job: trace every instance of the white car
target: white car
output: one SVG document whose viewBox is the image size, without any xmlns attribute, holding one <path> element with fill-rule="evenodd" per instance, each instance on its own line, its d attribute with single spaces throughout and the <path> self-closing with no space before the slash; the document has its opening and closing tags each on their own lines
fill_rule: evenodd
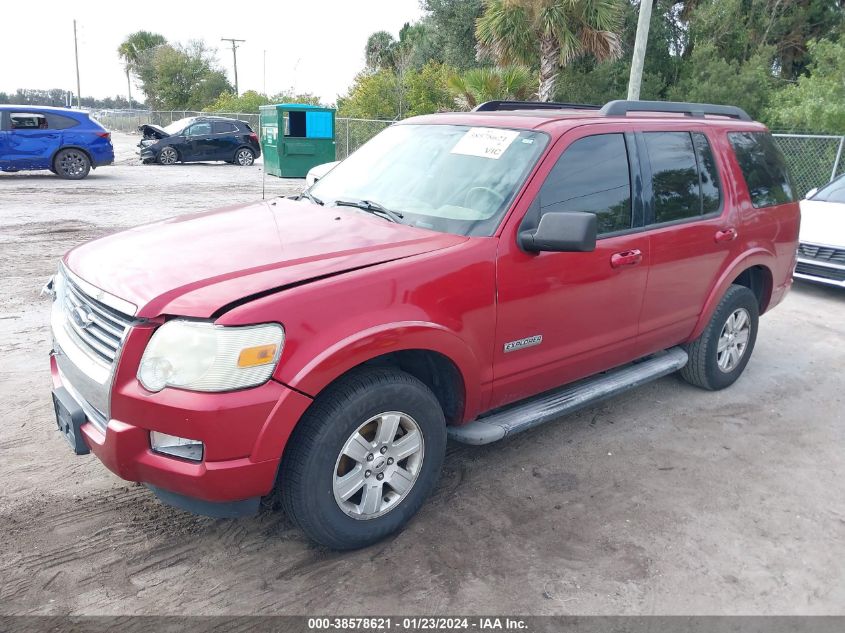
<svg viewBox="0 0 845 633">
<path fill-rule="evenodd" d="M 335 161 L 318 165 L 310 169 L 307 173 L 305 179 L 305 183 L 306 187 L 310 187 L 335 167 L 340 161 Z"/>
<path fill-rule="evenodd" d="M 802 213 L 797 265 L 794 274 L 795 278 L 804 279 L 845 288 L 845 173 L 828 184 L 816 190 L 811 190 L 800 204 Z"/>
</svg>

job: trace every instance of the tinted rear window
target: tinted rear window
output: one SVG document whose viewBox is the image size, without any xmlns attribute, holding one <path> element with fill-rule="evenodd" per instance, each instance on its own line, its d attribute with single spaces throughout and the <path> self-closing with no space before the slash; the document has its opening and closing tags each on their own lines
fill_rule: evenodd
<svg viewBox="0 0 845 633">
<path fill-rule="evenodd" d="M 212 123 L 212 133 L 233 133 L 237 131 L 236 126 L 232 123 L 216 121 Z"/>
<path fill-rule="evenodd" d="M 782 154 L 775 144 L 770 134 L 761 132 L 728 133 L 729 139 L 746 182 L 753 206 L 757 208 L 783 204 L 795 200 L 794 192 Z"/>
</svg>

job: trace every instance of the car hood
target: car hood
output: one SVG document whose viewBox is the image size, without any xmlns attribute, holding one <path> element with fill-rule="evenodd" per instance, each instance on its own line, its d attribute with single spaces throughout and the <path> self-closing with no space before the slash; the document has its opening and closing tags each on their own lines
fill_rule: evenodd
<svg viewBox="0 0 845 633">
<path fill-rule="evenodd" d="M 393 223 L 351 208 L 323 207 L 308 202 L 280 199 L 170 219 L 121 232 L 78 246 L 65 256 L 65 265 L 75 274 L 96 287 L 135 304 L 138 317 L 153 317 L 165 314 L 207 318 L 232 303 L 254 295 L 455 245 L 468 238 Z"/>
<path fill-rule="evenodd" d="M 161 139 L 170 136 L 164 129 L 158 126 L 151 124 L 143 124 L 138 126 L 138 131 L 141 132 L 142 136 L 151 136 L 156 139 Z"/>
<path fill-rule="evenodd" d="M 800 202 L 801 210 L 800 241 L 833 246 L 845 248 L 845 204 L 810 200 L 804 200 Z"/>
</svg>

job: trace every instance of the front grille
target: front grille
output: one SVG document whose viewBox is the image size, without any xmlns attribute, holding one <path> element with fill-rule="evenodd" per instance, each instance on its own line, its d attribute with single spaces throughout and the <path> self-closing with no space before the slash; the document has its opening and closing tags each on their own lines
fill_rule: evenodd
<svg viewBox="0 0 845 633">
<path fill-rule="evenodd" d="M 806 243 L 801 243 L 798 250 L 798 254 L 802 257 L 819 261 L 845 265 L 845 249 L 842 249 Z"/>
<path fill-rule="evenodd" d="M 845 269 L 835 268 L 822 265 L 818 265 L 799 261 L 796 266 L 795 273 L 837 281 L 845 281 Z"/>
<path fill-rule="evenodd" d="M 132 323 L 132 318 L 92 298 L 69 278 L 65 277 L 65 289 L 64 307 L 66 327 L 88 355 L 109 365 L 113 363 L 127 331 Z"/>
</svg>

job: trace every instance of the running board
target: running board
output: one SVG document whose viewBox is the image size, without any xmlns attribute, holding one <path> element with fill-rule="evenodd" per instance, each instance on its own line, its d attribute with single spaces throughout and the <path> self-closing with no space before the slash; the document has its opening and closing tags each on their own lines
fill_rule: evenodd
<svg viewBox="0 0 845 633">
<path fill-rule="evenodd" d="M 480 445 L 494 442 L 604 400 L 679 370 L 686 365 L 688 358 L 687 352 L 678 346 L 642 360 L 536 397 L 460 426 L 448 427 L 448 437 L 462 443 Z"/>
</svg>

